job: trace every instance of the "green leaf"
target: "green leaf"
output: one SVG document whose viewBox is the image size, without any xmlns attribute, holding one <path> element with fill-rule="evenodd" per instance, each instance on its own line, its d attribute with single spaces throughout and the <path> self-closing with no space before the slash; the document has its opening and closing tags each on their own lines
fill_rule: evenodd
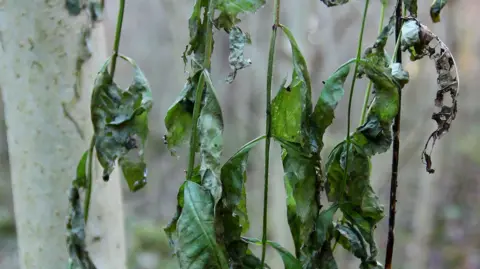
<svg viewBox="0 0 480 269">
<path fill-rule="evenodd" d="M 120 57 L 129 62 L 133 67 L 135 75 L 132 84 L 125 90 L 120 89 L 114 82 L 107 69 L 110 58 L 104 65 L 99 72 L 95 81 L 91 102 L 91 117 L 94 128 L 95 142 L 95 147 L 97 154 L 97 158 L 104 169 L 103 176 L 104 180 L 108 180 L 109 176 L 113 170 L 116 161 L 118 160 L 131 191 L 135 191 L 142 187 L 146 182 L 146 165 L 144 159 L 144 148 L 148 133 L 148 114 L 151 109 L 153 103 L 150 87 L 143 73 L 133 60 L 124 56 Z"/>
<path fill-rule="evenodd" d="M 227 269 L 228 266 L 224 251 L 217 243 L 215 234 L 214 217 L 214 201 L 209 191 L 200 185 L 191 181 L 187 181 L 184 190 L 184 206 L 177 223 L 178 250 L 177 253 L 180 264 L 180 268 L 196 268 L 200 269 L 207 268 L 216 268 Z"/>
<path fill-rule="evenodd" d="M 173 104 L 168 110 L 164 120 L 167 131 L 167 133 L 164 137 L 168 147 L 171 151 L 174 151 L 176 147 L 180 146 L 187 142 L 191 133 L 193 112 L 195 96 L 195 89 L 201 72 L 197 72 L 194 76 L 188 78 L 182 91 L 175 102 Z"/>
<path fill-rule="evenodd" d="M 393 34 L 394 27 L 396 22 L 396 17 L 394 12 L 390 18 L 388 23 L 382 30 L 376 40 L 374 44 L 366 49 L 363 57 L 373 64 L 377 66 L 387 68 L 390 63 L 390 58 L 385 48 L 389 36 Z M 358 73 L 360 77 L 365 73 L 361 65 Z"/>
<path fill-rule="evenodd" d="M 314 160 L 304 159 L 291 154 L 288 150 L 282 148 L 282 157 L 284 172 L 284 180 L 287 198 L 287 215 L 288 221 L 292 235 L 295 244 L 296 256 L 299 257 L 301 253 L 301 248 L 308 243 L 310 235 L 314 228 L 316 218 L 318 213 L 317 194 L 318 189 L 317 182 L 318 182 L 316 164 Z"/>
<path fill-rule="evenodd" d="M 246 206 L 246 185 L 247 176 L 246 174 L 248 158 L 250 150 L 266 137 L 262 136 L 247 143 L 232 156 L 221 168 L 221 179 L 224 191 L 224 199 L 222 200 L 225 207 L 232 211 L 234 214 L 238 215 L 240 219 L 239 223 L 242 228 L 243 233 L 247 231 L 249 226 L 248 216 Z"/>
<path fill-rule="evenodd" d="M 418 13 L 417 12 L 418 8 L 417 4 L 417 0 L 403 0 L 406 10 L 409 12 L 410 16 L 417 17 Z"/>
<path fill-rule="evenodd" d="M 317 140 L 320 144 L 320 150 L 323 146 L 323 137 L 327 128 L 331 125 L 335 117 L 334 112 L 339 102 L 344 94 L 344 90 L 343 86 L 348 75 L 350 70 L 350 65 L 346 64 L 341 67 L 325 81 L 324 86 L 322 90 L 319 98 L 315 107 L 312 115 L 312 119 L 314 126 L 314 130 Z"/>
<path fill-rule="evenodd" d="M 204 76 L 207 85 L 203 100 L 203 106 L 202 106 L 197 126 L 199 130 L 200 144 L 200 153 L 201 161 L 200 172 L 202 179 L 202 185 L 210 191 L 215 201 L 214 205 L 216 205 L 220 199 L 222 194 L 222 188 L 220 178 L 221 163 L 220 162 L 221 155 L 223 148 L 223 120 L 221 108 L 215 94 L 215 90 L 212 83 L 208 72 L 204 70 Z"/>
<path fill-rule="evenodd" d="M 333 219 L 334 215 L 340 206 L 336 203 L 333 203 L 328 209 L 321 211 L 316 221 L 316 228 L 315 228 L 317 239 L 317 244 L 322 245 L 326 242 L 331 238 L 331 231 L 333 227 Z"/>
<path fill-rule="evenodd" d="M 339 236 L 339 243 L 347 250 L 353 253 L 355 256 L 363 261 L 367 260 L 368 256 L 368 251 L 366 243 L 361 234 L 353 225 L 344 225 L 340 223 L 335 226 L 336 231 Z"/>
<path fill-rule="evenodd" d="M 288 142 L 300 143 L 302 147 L 311 143 L 309 150 L 313 147 L 318 146 L 309 139 L 310 134 L 309 117 L 312 112 L 311 93 L 311 83 L 305 59 L 301 53 L 293 35 L 287 27 L 281 26 L 283 31 L 289 40 L 292 50 L 292 55 L 293 71 L 290 85 L 286 87 L 284 82 L 280 90 L 272 102 L 272 135 Z"/>
<path fill-rule="evenodd" d="M 164 229 L 164 230 L 167 235 L 168 236 L 170 245 L 171 245 L 175 250 L 178 239 L 176 234 L 177 224 L 179 218 L 182 212 L 184 205 L 184 195 L 185 187 L 188 181 L 184 181 L 186 182 L 183 182 L 178 191 L 177 196 L 177 208 L 176 212 L 174 216 L 170 222 Z M 200 170 L 200 166 L 198 166 L 194 168 L 194 169 L 191 181 L 200 185 L 201 181 L 199 170 Z"/>
<path fill-rule="evenodd" d="M 265 4 L 265 0 L 217 0 L 216 7 L 221 13 L 215 21 L 215 25 L 218 29 L 223 28 L 228 32 L 230 32 L 230 29 L 240 22 L 240 19 L 237 18 L 238 15 L 242 13 L 254 13 Z"/>
<path fill-rule="evenodd" d="M 280 255 L 283 261 L 285 268 L 286 269 L 300 269 L 302 268 L 302 264 L 290 253 L 284 248 L 278 244 L 278 243 L 267 240 L 267 244 L 274 248 Z M 243 240 L 248 243 L 255 244 L 260 246 L 262 245 L 262 241 L 258 239 L 254 238 L 252 238 L 242 237 Z"/>
<path fill-rule="evenodd" d="M 431 18 L 434 23 L 440 22 L 440 13 L 443 8 L 447 3 L 447 0 L 434 0 L 432 3 L 430 10 L 430 14 Z"/>
<path fill-rule="evenodd" d="M 345 4 L 349 2 L 349 0 L 321 0 L 327 7 L 331 7 Z"/>
<path fill-rule="evenodd" d="M 77 166 L 76 178 L 73 182 L 73 185 L 78 188 L 86 188 L 86 175 L 87 163 L 88 155 L 88 151 L 89 150 L 85 151 L 80 160 Z"/>
<path fill-rule="evenodd" d="M 230 46 L 229 49 L 230 50 L 229 57 L 229 62 L 230 66 L 233 71 L 228 75 L 227 80 L 226 78 L 227 83 L 232 83 L 236 76 L 238 70 L 248 67 L 252 63 L 250 59 L 245 59 L 244 54 L 244 48 L 246 44 L 251 44 L 250 38 L 247 34 L 243 33 L 239 27 L 233 27 L 230 32 L 229 37 Z"/>
</svg>

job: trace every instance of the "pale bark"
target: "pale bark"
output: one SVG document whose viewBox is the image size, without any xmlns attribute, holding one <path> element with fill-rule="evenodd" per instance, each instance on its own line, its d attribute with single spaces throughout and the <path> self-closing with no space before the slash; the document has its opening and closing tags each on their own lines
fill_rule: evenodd
<svg viewBox="0 0 480 269">
<path fill-rule="evenodd" d="M 74 86 L 76 82 L 76 62 L 82 49 L 82 27 L 87 25 L 87 14 L 83 13 L 78 16 L 70 16 L 65 8 L 65 1 L 24 0 L 2 1 L 1 25 L 0 68 L 0 83 L 4 99 L 14 203 L 21 269 L 66 269 L 68 257 L 66 248 L 65 223 L 68 207 L 67 191 L 75 174 L 77 162 L 88 147 L 88 141 L 92 133 L 89 105 L 90 94 L 95 74 L 106 58 L 105 40 L 103 26 L 98 23 L 92 33 L 91 46 L 93 55 L 82 67 L 82 74 L 79 79 L 82 86 L 79 90 L 80 97 L 77 103 L 68 107 L 73 120 L 68 118 L 64 113 L 62 103 L 71 101 L 74 95 Z M 86 230 L 89 235 L 87 242 L 90 253 L 99 269 L 123 269 L 126 265 L 124 226 L 121 191 L 119 177 L 113 175 L 108 183 L 102 182 L 98 167 L 94 175 L 93 193 L 89 223 Z M 84 139 L 80 135 L 75 124 L 83 131 Z"/>
</svg>

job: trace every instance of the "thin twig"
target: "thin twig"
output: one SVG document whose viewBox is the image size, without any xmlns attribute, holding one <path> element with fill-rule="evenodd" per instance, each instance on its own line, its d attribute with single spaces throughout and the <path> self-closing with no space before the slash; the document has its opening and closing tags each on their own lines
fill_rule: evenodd
<svg viewBox="0 0 480 269">
<path fill-rule="evenodd" d="M 273 70 L 277 30 L 280 24 L 280 0 L 275 0 L 274 9 L 274 23 L 272 27 L 272 31 L 270 43 L 267 73 L 266 98 L 266 122 L 265 129 L 266 135 L 265 144 L 264 185 L 263 217 L 262 238 L 262 249 L 261 264 L 260 268 L 264 268 L 266 253 L 267 232 L 268 208 L 268 195 L 269 173 L 269 167 L 271 135 L 271 123 L 272 119 L 271 114 L 271 102 L 272 86 Z"/>
<path fill-rule="evenodd" d="M 401 89 L 399 86 L 398 91 L 399 96 L 398 109 L 398 113 L 395 118 L 393 126 L 393 150 L 392 161 L 391 182 L 390 195 L 389 218 L 389 225 L 386 256 L 385 263 L 385 269 L 392 269 L 392 262 L 394 246 L 394 230 L 395 224 L 396 204 L 397 200 L 396 196 L 397 194 L 399 158 L 400 141 L 399 136 L 400 132 L 401 110 Z M 401 27 L 402 25 L 402 0 L 397 0 L 396 9 L 396 14 L 395 37 L 396 43 L 399 43 Z M 402 55 L 401 50 L 397 49 L 396 54 L 396 62 L 402 64 Z"/>
</svg>

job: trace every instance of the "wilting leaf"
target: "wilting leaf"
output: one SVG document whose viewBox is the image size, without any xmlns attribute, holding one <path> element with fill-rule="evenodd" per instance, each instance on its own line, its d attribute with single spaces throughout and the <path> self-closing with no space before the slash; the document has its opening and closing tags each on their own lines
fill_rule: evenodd
<svg viewBox="0 0 480 269">
<path fill-rule="evenodd" d="M 203 100 L 203 106 L 202 106 L 197 126 L 199 130 L 200 144 L 200 155 L 201 163 L 200 172 L 202 179 L 202 185 L 210 191 L 214 199 L 215 205 L 217 204 L 221 197 L 222 189 L 220 179 L 220 171 L 221 167 L 220 160 L 223 147 L 223 120 L 221 108 L 216 97 L 214 88 L 207 71 L 205 70 L 203 74 L 207 85 Z"/>
<path fill-rule="evenodd" d="M 215 21 L 215 25 L 218 29 L 223 28 L 228 32 L 241 20 L 236 17 L 241 13 L 253 13 L 257 11 L 261 7 L 265 4 L 265 0 L 217 0 L 216 7 L 221 13 Z"/>
<path fill-rule="evenodd" d="M 164 120 L 167 131 L 165 138 L 167 145 L 170 150 L 174 150 L 174 148 L 181 145 L 187 141 L 191 133 L 192 125 L 192 120 L 194 104 L 196 83 L 201 73 L 199 72 L 193 76 L 188 78 L 182 91 L 175 102 L 173 104 L 168 110 Z"/>
<path fill-rule="evenodd" d="M 86 236 L 85 231 L 85 224 L 79 191 L 76 186 L 72 186 L 69 191 L 69 213 L 66 224 L 67 232 L 67 246 L 69 257 L 69 268 L 76 269 L 96 269 L 96 268 L 89 256 L 86 246 L 85 240 Z"/>
<path fill-rule="evenodd" d="M 317 238 L 317 242 L 319 245 L 323 245 L 331 236 L 331 231 L 333 227 L 333 223 L 332 223 L 334 215 L 337 210 L 339 206 L 337 203 L 333 203 L 328 209 L 321 211 L 316 221 L 316 227 L 315 229 Z"/>
<path fill-rule="evenodd" d="M 342 196 L 344 203 L 339 207 L 344 215 L 355 227 L 359 227 L 360 231 L 362 231 L 362 235 L 369 244 L 372 251 L 371 256 L 376 256 L 376 246 L 372 234 L 375 226 L 384 216 L 384 207 L 380 203 L 379 199 L 374 193 L 369 181 L 371 165 L 370 159 L 359 145 L 352 141 L 349 148 L 349 159 L 347 182 L 344 182 L 345 175 L 346 153 L 346 141 L 343 141 L 332 150 L 326 164 L 326 178 L 327 176 L 326 188 L 328 199 L 333 202 L 339 202 Z"/>
<path fill-rule="evenodd" d="M 322 90 L 319 98 L 313 112 L 312 116 L 312 120 L 314 124 L 314 130 L 317 140 L 321 145 L 319 146 L 320 150 L 323 146 L 323 136 L 326 130 L 331 124 L 335 118 L 334 111 L 344 94 L 344 90 L 343 86 L 348 75 L 350 70 L 350 65 L 345 65 L 341 67 L 325 81 L 324 86 Z"/>
<path fill-rule="evenodd" d="M 339 243 L 347 250 L 351 252 L 358 258 L 364 261 L 368 258 L 368 250 L 365 242 L 361 234 L 354 226 L 350 225 L 345 225 L 340 223 L 335 226 L 336 231 L 339 235 Z"/>
<path fill-rule="evenodd" d="M 191 181 L 187 181 L 184 190 L 184 206 L 177 223 L 178 250 L 177 253 L 181 268 L 196 268 L 200 269 L 207 268 L 216 268 L 227 269 L 228 266 L 224 251 L 217 243 L 215 234 L 214 219 L 214 201 L 209 191 L 200 185 Z"/>
<path fill-rule="evenodd" d="M 418 8 L 417 4 L 417 0 L 403 0 L 406 10 L 409 12 L 410 16 L 415 17 L 417 17 L 417 12 Z"/>
<path fill-rule="evenodd" d="M 88 155 L 88 151 L 89 150 L 85 151 L 77 166 L 76 178 L 73 182 L 73 185 L 78 188 L 85 188 L 86 186 L 86 175 L 87 163 Z"/>
<path fill-rule="evenodd" d="M 409 80 L 409 73 L 405 71 L 400 63 L 394 63 L 391 65 L 392 73 L 392 77 L 395 78 L 400 84 L 402 88 Z"/>
<path fill-rule="evenodd" d="M 435 105 L 441 111 L 434 112 L 432 118 L 437 124 L 437 129 L 431 134 L 426 143 L 422 154 L 422 158 L 425 162 L 427 172 L 432 173 L 435 171 L 432 167 L 431 152 L 427 153 L 430 142 L 432 151 L 437 139 L 438 139 L 448 132 L 454 119 L 456 118 L 457 110 L 457 99 L 459 92 L 459 78 L 456 63 L 448 47 L 434 34 L 424 25 L 419 23 L 415 18 L 410 18 L 402 25 L 402 33 L 401 46 L 403 51 L 408 50 L 412 60 L 417 60 L 427 56 L 434 61 L 437 73 L 437 91 L 435 99 Z M 450 97 L 446 105 L 444 99 Z M 436 1 L 435 3 L 442 1 Z"/>
<path fill-rule="evenodd" d="M 144 159 L 144 147 L 148 133 L 148 114 L 152 106 L 152 97 L 150 87 L 143 73 L 133 60 L 127 57 L 121 56 L 133 66 L 135 75 L 133 82 L 126 90 L 122 90 L 113 82 L 112 78 L 107 69 L 110 58 L 104 65 L 99 72 L 95 81 L 91 102 L 91 115 L 94 128 L 95 142 L 95 146 L 98 160 L 104 169 L 103 176 L 104 180 L 108 180 L 109 176 L 113 170 L 116 161 L 118 160 L 130 189 L 134 191 L 139 188 L 131 188 L 134 186 L 144 185 L 146 180 L 146 165 Z"/>
<path fill-rule="evenodd" d="M 317 197 L 317 178 L 315 164 L 312 160 L 299 158 L 284 148 L 282 151 L 282 157 L 284 172 L 284 180 L 287 198 L 287 216 L 296 251 L 296 256 L 299 257 L 302 246 L 308 242 L 310 234 L 313 230 L 318 211 Z"/>
<path fill-rule="evenodd" d="M 349 2 L 349 0 L 320 0 L 328 7 L 336 6 L 345 4 Z"/>
<path fill-rule="evenodd" d="M 430 15 L 434 23 L 440 22 L 440 13 L 444 6 L 447 4 L 447 0 L 434 0 L 432 3 L 430 10 Z"/>
<path fill-rule="evenodd" d="M 278 244 L 278 243 L 267 240 L 267 244 L 274 248 L 280 255 L 283 261 L 285 268 L 286 269 L 300 269 L 302 268 L 302 264 L 290 253 L 284 248 Z M 245 242 L 262 246 L 262 241 L 258 239 L 252 238 L 242 237 L 242 238 Z"/>
<path fill-rule="evenodd" d="M 244 68 L 248 67 L 252 63 L 250 59 L 245 59 L 244 54 L 244 48 L 246 44 L 250 44 L 251 40 L 247 34 L 243 33 L 239 27 L 233 27 L 230 32 L 229 37 L 230 46 L 229 47 L 229 62 L 230 66 L 233 71 L 229 74 L 226 80 L 228 83 L 232 83 L 236 76 L 237 71 Z"/>
</svg>

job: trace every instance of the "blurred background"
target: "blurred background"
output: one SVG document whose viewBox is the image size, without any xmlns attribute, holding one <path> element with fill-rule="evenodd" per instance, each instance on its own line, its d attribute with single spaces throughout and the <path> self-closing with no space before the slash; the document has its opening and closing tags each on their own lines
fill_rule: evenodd
<svg viewBox="0 0 480 269">
<path fill-rule="evenodd" d="M 456 59 L 460 76 L 459 112 L 450 132 L 438 142 L 433 155 L 435 174 L 427 174 L 420 158 L 425 141 L 436 126 L 431 119 L 436 89 L 435 64 L 427 59 L 412 63 L 404 56 L 404 67 L 409 71 L 411 80 L 404 90 L 402 108 L 400 167 L 398 195 L 394 269 L 480 269 L 480 142 L 476 142 L 480 132 L 477 101 L 480 97 L 478 87 L 480 36 L 475 28 L 480 10 L 480 2 L 473 0 L 451 0 L 442 12 L 441 23 L 433 24 L 429 16 L 430 1 L 419 1 L 419 19 L 445 42 Z M 130 269 L 168 269 L 179 268 L 162 229 L 175 213 L 177 190 L 183 180 L 187 160 L 186 147 L 178 152 L 178 157 L 172 157 L 163 142 L 165 114 L 180 92 L 187 77 L 181 56 L 188 41 L 188 21 L 194 0 L 145 0 L 141 1 L 127 1 L 120 51 L 136 60 L 144 71 L 152 86 L 155 104 L 149 120 L 151 130 L 147 150 L 150 176 L 147 188 L 131 194 L 125 184 L 124 191 Z M 244 144 L 264 132 L 264 108 L 268 46 L 272 21 L 272 0 L 254 15 L 242 16 L 241 28 L 251 34 L 253 45 L 246 47 L 246 56 L 252 59 L 253 65 L 239 72 L 235 81 L 229 85 L 223 81 L 230 71 L 228 63 L 228 35 L 220 31 L 214 32 L 215 45 L 212 63 L 212 76 L 223 109 L 225 124 L 225 147 L 223 156 L 225 160 Z M 282 0 L 281 22 L 292 30 L 307 61 L 311 75 L 314 100 L 319 96 L 323 81 L 341 64 L 355 56 L 360 23 L 364 2 L 358 0 L 337 8 L 328 8 L 318 0 Z M 3 119 L 0 123 L 0 268 L 17 269 L 16 242 L 5 127 Z M 272 149 L 269 209 L 269 238 L 293 251 L 293 245 L 286 218 L 285 196 L 279 146 L 275 144 Z M 248 167 L 248 207 L 251 223 L 249 236 L 261 237 L 261 207 L 263 196 L 263 143 L 250 155 Z M 391 151 L 373 158 L 372 185 L 388 209 Z M 291 48 L 286 38 L 281 33 L 278 38 L 274 81 L 277 89 L 281 80 L 291 75 Z M 324 156 L 346 135 L 346 97 L 337 108 L 336 119 L 326 134 Z M 380 1 L 370 1 L 363 49 L 372 44 L 377 35 L 380 12 Z M 117 1 L 105 1 L 108 48 L 112 45 L 117 11 Z M 358 125 L 366 84 L 364 80 L 358 82 L 354 96 L 352 126 Z M 387 216 L 378 227 L 376 237 L 380 252 L 379 260 L 384 261 L 388 220 Z M 353 256 L 342 250 L 335 253 L 340 269 L 358 268 L 358 263 Z M 121 65 L 115 78 L 125 85 L 129 82 L 131 71 L 126 65 Z M 272 268 L 283 268 L 280 257 L 270 249 L 267 258 Z M 394 1 L 390 0 L 385 20 L 392 14 Z M 391 55 L 393 46 L 391 37 L 388 48 Z M 349 89 L 351 83 L 349 78 L 344 88 Z M 253 247 L 254 252 L 259 253 L 259 248 Z"/>
</svg>

